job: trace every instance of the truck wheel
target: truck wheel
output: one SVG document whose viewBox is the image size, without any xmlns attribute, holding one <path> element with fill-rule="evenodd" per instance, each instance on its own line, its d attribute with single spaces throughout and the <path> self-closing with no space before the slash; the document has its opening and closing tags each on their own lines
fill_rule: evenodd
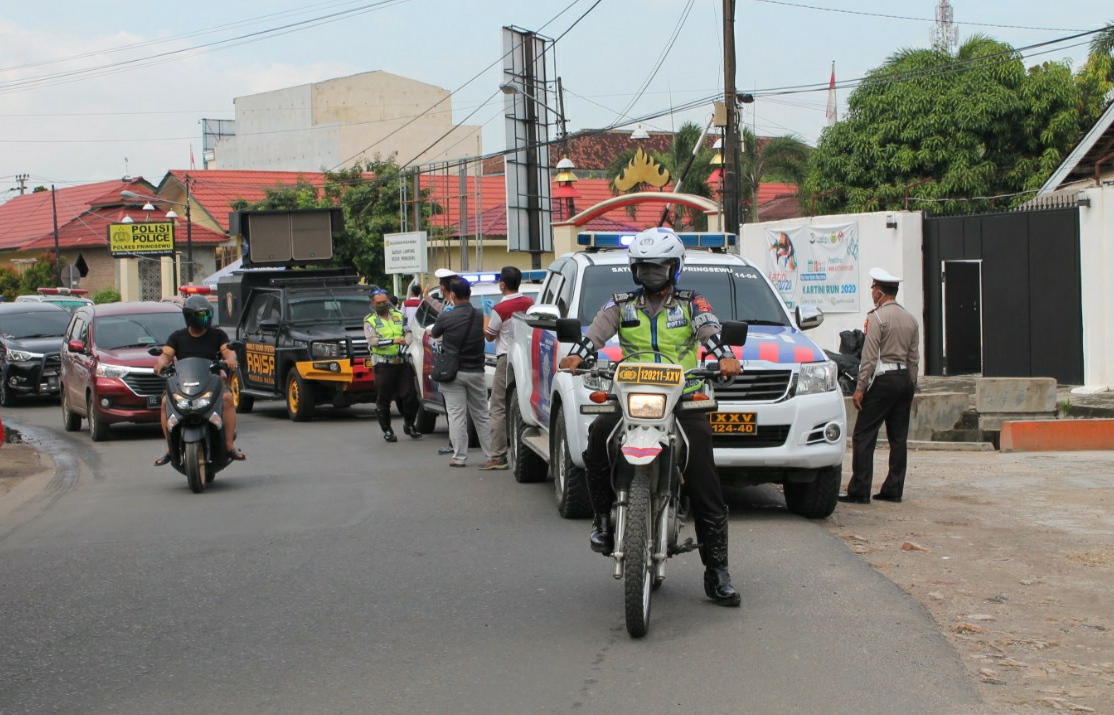
<svg viewBox="0 0 1114 715">
<path fill-rule="evenodd" d="M 286 392 L 286 405 L 289 418 L 296 422 L 309 420 L 314 413 L 316 400 L 311 386 L 302 378 L 296 369 L 291 369 L 287 377 Z"/>
<path fill-rule="evenodd" d="M 240 414 L 249 413 L 252 411 L 254 404 L 254 397 L 252 396 L 243 394 L 243 382 L 238 370 L 232 374 L 229 383 L 229 389 L 233 399 L 236 413 Z"/>
<path fill-rule="evenodd" d="M 551 459 L 553 463 L 554 486 L 558 512 L 563 518 L 572 519 L 588 518 L 592 516 L 591 502 L 588 494 L 585 468 L 575 466 L 568 445 L 567 432 L 562 410 L 554 410 L 552 418 L 552 434 Z"/>
<path fill-rule="evenodd" d="M 508 444 L 507 455 L 509 467 L 516 481 L 520 483 L 530 483 L 543 481 L 547 477 L 548 466 L 544 460 L 532 450 L 522 443 L 522 434 L 527 428 L 523 420 L 518 401 L 517 390 L 512 387 L 507 398 Z"/>
<path fill-rule="evenodd" d="M 97 415 L 95 408 L 95 403 L 91 394 L 87 399 L 87 418 L 89 431 L 92 441 L 97 442 L 106 441 L 109 437 L 109 425 L 103 422 Z"/>
<path fill-rule="evenodd" d="M 784 484 L 784 494 L 789 512 L 811 519 L 825 519 L 834 512 L 841 481 L 842 465 L 835 466 L 818 469 L 814 480 L 806 483 L 794 483 L 788 482 Z"/>
<path fill-rule="evenodd" d="M 14 394 L 11 390 L 7 383 L 7 375 L 0 373 L 0 406 L 9 407 L 16 405 L 16 399 Z"/>
</svg>

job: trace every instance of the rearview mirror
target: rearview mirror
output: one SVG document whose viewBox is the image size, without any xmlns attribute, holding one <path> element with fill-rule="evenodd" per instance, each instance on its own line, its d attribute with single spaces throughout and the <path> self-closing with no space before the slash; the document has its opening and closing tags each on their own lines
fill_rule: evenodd
<svg viewBox="0 0 1114 715">
<path fill-rule="evenodd" d="M 581 325 L 579 320 L 570 318 L 556 320 L 556 333 L 557 337 L 560 342 L 577 342 L 582 336 Z"/>
<path fill-rule="evenodd" d="M 553 330 L 556 326 L 556 321 L 561 318 L 559 309 L 553 305 L 534 305 L 526 311 L 525 320 L 528 326 L 539 329 L 546 329 Z"/>
<path fill-rule="evenodd" d="M 813 305 L 803 304 L 796 307 L 796 320 L 798 327 L 802 330 L 808 330 L 817 327 L 823 323 L 824 319 L 824 315 L 821 309 Z"/>
<path fill-rule="evenodd" d="M 725 345 L 736 347 L 744 345 L 746 341 L 749 327 L 746 322 L 736 321 L 726 321 L 722 324 L 721 335 L 721 340 Z"/>
</svg>

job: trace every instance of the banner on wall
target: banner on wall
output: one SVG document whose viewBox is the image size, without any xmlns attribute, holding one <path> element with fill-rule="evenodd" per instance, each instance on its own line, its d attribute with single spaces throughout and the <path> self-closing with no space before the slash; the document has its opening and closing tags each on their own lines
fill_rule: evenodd
<svg viewBox="0 0 1114 715">
<path fill-rule="evenodd" d="M 782 230 L 767 229 L 767 274 L 787 305 L 792 309 L 800 304 L 812 304 L 827 312 L 859 312 L 859 247 L 857 222 L 833 226 L 805 226 Z"/>
</svg>

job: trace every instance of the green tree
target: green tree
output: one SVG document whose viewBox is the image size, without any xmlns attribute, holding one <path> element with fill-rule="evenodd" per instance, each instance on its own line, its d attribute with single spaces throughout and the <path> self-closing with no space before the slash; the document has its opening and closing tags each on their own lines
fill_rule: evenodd
<svg viewBox="0 0 1114 715">
<path fill-rule="evenodd" d="M 692 151 L 700 139 L 702 129 L 697 123 L 685 122 L 676 132 L 669 150 L 660 160 L 669 169 L 675 192 L 684 193 L 705 197 L 711 197 L 711 189 L 706 182 L 712 171 L 711 163 L 714 153 L 706 144 L 698 149 L 695 158 Z M 677 214 L 677 229 L 682 228 L 686 224 L 697 230 L 703 230 L 707 224 L 706 216 L 699 210 L 679 206 L 672 208 Z"/>
<path fill-rule="evenodd" d="M 41 287 L 56 287 L 58 283 L 57 267 L 52 253 L 38 258 L 35 263 L 29 266 L 20 277 L 20 293 L 25 294 L 34 294 Z"/>
<path fill-rule="evenodd" d="M 14 301 L 16 297 L 20 294 L 21 283 L 20 276 L 13 270 L 5 266 L 0 266 L 0 297 L 6 301 Z"/>
<path fill-rule="evenodd" d="M 119 302 L 121 301 L 121 294 L 114 288 L 105 288 L 93 294 L 92 299 L 95 304 L 101 304 Z"/>
<path fill-rule="evenodd" d="M 744 202 L 744 222 L 758 222 L 757 208 L 759 186 L 764 181 L 777 181 L 801 185 L 806 175 L 808 159 L 811 149 L 805 142 L 795 136 L 766 137 L 759 138 L 750 130 L 743 127 L 741 132 L 742 144 L 740 153 L 739 174 L 740 194 Z"/>
<path fill-rule="evenodd" d="M 1114 89 L 1114 23 L 1092 38 L 1088 58 L 1076 74 L 1076 82 L 1081 92 L 1080 103 L 1080 130 L 1083 134 L 1090 129 L 1110 103 Z"/>
<path fill-rule="evenodd" d="M 810 159 L 803 193 L 815 199 L 816 212 L 902 209 L 906 194 L 929 201 L 910 204 L 929 213 L 973 213 L 1016 206 L 1028 197 L 1014 196 L 995 201 L 983 198 L 1035 190 L 1052 173 L 1079 137 L 1080 91 L 1067 64 L 1053 61 L 1026 71 L 1020 56 L 1010 45 L 977 35 L 963 43 L 955 57 L 938 49 L 902 50 L 892 56 L 849 96 L 847 118 L 826 129 Z"/>
</svg>

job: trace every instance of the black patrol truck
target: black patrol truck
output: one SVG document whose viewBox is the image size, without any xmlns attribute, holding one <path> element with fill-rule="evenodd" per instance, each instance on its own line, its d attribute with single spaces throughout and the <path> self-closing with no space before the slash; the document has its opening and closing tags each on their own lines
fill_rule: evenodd
<svg viewBox="0 0 1114 715">
<path fill-rule="evenodd" d="M 311 419 L 318 404 L 346 407 L 353 404 L 375 402 L 376 396 L 367 343 L 363 331 L 363 320 L 369 311 L 370 286 L 358 284 L 358 275 L 345 269 L 304 270 L 239 270 L 218 281 L 218 300 L 222 327 L 243 345 L 238 351 L 239 371 L 230 378 L 230 388 L 238 413 L 250 412 L 256 399 L 284 399 L 288 416 L 296 422 Z"/>
</svg>

